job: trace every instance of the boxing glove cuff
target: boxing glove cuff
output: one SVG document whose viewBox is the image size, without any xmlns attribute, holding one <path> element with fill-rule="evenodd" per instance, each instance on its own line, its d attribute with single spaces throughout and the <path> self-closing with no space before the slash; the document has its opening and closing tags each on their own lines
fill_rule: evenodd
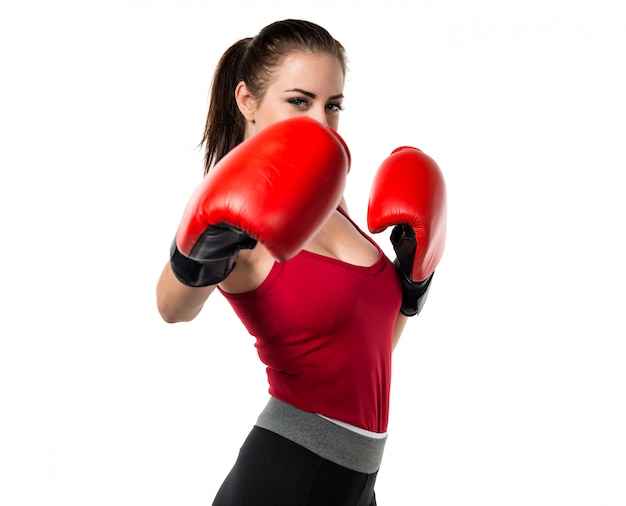
<svg viewBox="0 0 626 506">
<path fill-rule="evenodd" d="M 394 264 L 401 280 L 402 290 L 402 303 L 400 311 L 404 315 L 409 317 L 418 315 L 422 309 L 426 301 L 434 272 L 429 277 L 422 281 L 416 282 L 411 280 L 403 271 L 397 259 L 395 259 Z"/>
<path fill-rule="evenodd" d="M 178 248 L 176 238 L 172 243 L 170 254 L 170 262 L 172 270 L 179 281 L 188 286 L 197 287 L 216 285 L 225 279 L 234 268 L 240 249 L 253 249 L 256 245 L 256 240 L 239 230 L 224 224 L 212 226 L 203 233 L 192 249 L 188 256 L 184 255 Z"/>
</svg>

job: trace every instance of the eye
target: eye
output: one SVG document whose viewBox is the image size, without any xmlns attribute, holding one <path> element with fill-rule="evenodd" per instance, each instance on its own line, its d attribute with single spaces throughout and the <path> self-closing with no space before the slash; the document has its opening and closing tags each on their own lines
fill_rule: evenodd
<svg viewBox="0 0 626 506">
<path fill-rule="evenodd" d="M 339 112 L 344 110 L 344 108 L 342 104 L 340 103 L 330 103 L 325 107 L 329 110 L 335 112 Z"/>
<path fill-rule="evenodd" d="M 292 105 L 297 108 L 303 108 L 307 106 L 308 105 L 308 101 L 307 100 L 302 98 L 295 97 L 289 99 L 288 102 Z"/>
</svg>

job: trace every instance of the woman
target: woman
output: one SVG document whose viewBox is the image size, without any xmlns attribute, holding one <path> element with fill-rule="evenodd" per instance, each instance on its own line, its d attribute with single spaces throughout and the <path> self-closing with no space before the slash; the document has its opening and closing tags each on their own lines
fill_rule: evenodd
<svg viewBox="0 0 626 506">
<path fill-rule="evenodd" d="M 240 451 L 239 458 L 217 494 L 214 505 L 326 505 L 376 505 L 374 485 L 383 454 L 387 426 L 392 350 L 399 338 L 407 318 L 400 312 L 403 291 L 397 271 L 379 247 L 350 220 L 344 198 L 300 253 L 288 261 L 278 262 L 267 247 L 233 228 L 220 230 L 221 237 L 235 245 L 221 276 L 200 284 L 185 280 L 187 258 L 173 246 L 172 260 L 164 268 L 157 287 L 158 309 L 166 322 L 190 321 L 199 313 L 208 298 L 217 288 L 228 300 L 257 342 L 258 354 L 267 367 L 271 398 Z M 209 173 L 236 146 L 253 138 L 268 127 L 296 117 L 307 117 L 336 131 L 342 106 L 346 63 L 344 48 L 321 27 L 306 21 L 288 20 L 267 25 L 255 38 L 241 40 L 226 51 L 216 70 L 203 142 L 206 148 L 205 173 Z"/>
</svg>

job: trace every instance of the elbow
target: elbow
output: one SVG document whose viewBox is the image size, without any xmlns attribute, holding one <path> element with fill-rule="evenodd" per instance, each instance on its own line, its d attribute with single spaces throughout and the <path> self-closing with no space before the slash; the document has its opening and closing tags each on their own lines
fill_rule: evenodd
<svg viewBox="0 0 626 506">
<path fill-rule="evenodd" d="M 170 308 L 164 305 L 157 302 L 157 307 L 159 314 L 164 322 L 170 324 L 177 323 L 181 321 L 178 315 Z"/>
<path fill-rule="evenodd" d="M 157 302 L 157 308 L 160 315 L 162 319 L 165 323 L 171 324 L 190 321 L 196 316 L 194 315 L 192 316 L 181 310 L 170 305 L 168 305 Z"/>
<path fill-rule="evenodd" d="M 157 309 L 163 321 L 170 324 L 185 322 L 189 322 L 195 319 L 203 307 L 203 304 L 195 305 L 182 305 L 171 299 L 161 299 L 157 296 Z"/>
<path fill-rule="evenodd" d="M 178 318 L 172 313 L 170 313 L 159 310 L 159 313 L 163 321 L 168 324 L 172 324 L 181 322 L 182 320 Z"/>
</svg>

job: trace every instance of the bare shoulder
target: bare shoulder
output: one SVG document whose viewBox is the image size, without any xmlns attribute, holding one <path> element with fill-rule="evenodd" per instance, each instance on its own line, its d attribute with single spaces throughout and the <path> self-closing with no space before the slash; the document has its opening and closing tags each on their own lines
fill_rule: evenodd
<svg viewBox="0 0 626 506">
<path fill-rule="evenodd" d="M 271 270 L 274 263 L 274 259 L 269 252 L 261 243 L 257 243 L 254 249 L 250 250 L 241 250 L 238 255 L 237 261 L 234 269 L 230 274 L 220 285 L 223 290 L 229 293 L 241 293 L 253 290 L 259 286 L 267 276 Z"/>
</svg>

